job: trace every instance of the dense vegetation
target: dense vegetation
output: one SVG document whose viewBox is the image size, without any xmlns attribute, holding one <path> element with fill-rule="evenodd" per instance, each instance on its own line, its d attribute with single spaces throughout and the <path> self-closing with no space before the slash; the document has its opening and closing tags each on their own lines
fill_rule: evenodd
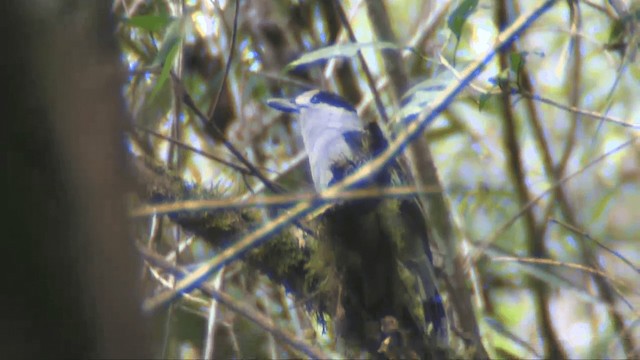
<svg viewBox="0 0 640 360">
<path fill-rule="evenodd" d="M 638 42 L 638 12 L 621 1 L 510 2 L 467 1 L 265 2 L 258 1 L 116 2 L 114 7 L 120 19 L 118 34 L 129 76 L 124 92 L 133 120 L 128 139 L 143 203 L 162 203 L 164 208 L 133 206 L 138 225 L 137 242 L 146 248 L 148 297 L 144 305 L 166 323 L 157 329 L 164 342 L 158 353 L 166 356 L 279 357 L 355 354 L 359 350 L 342 346 L 332 326 L 331 311 L 318 307 L 328 286 L 318 268 L 323 259 L 313 239 L 300 230 L 314 225 L 306 211 L 295 212 L 306 203 L 301 197 L 311 191 L 296 122 L 264 106 L 268 98 L 294 95 L 313 87 L 337 92 L 356 105 L 362 118 L 378 122 L 396 142 L 409 144 L 403 155 L 413 164 L 414 177 L 422 187 L 430 226 L 435 234 L 439 276 L 452 323 L 451 351 L 459 356 L 574 357 L 579 356 L 614 357 L 638 355 L 637 301 L 638 263 L 638 159 L 636 152 L 638 69 L 635 60 Z M 176 300 L 173 287 L 184 288 L 202 288 Z M 197 268 L 201 275 L 181 276 Z M 294 211 L 282 210 L 297 201 Z M 161 256 L 167 264 L 150 261 Z"/>
</svg>

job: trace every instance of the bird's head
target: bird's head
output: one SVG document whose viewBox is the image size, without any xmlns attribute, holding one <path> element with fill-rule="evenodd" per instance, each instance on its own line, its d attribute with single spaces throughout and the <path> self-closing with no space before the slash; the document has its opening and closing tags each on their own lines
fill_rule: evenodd
<svg viewBox="0 0 640 360">
<path fill-rule="evenodd" d="M 362 140 L 365 132 L 364 127 L 354 107 L 342 97 L 333 93 L 317 90 L 312 90 L 303 93 L 292 99 L 271 99 L 267 103 L 270 107 L 285 112 L 296 114 L 299 122 L 299 128 L 309 159 L 312 177 L 316 188 L 319 192 L 326 188 L 335 180 L 337 169 L 363 158 L 363 152 Z"/>
</svg>

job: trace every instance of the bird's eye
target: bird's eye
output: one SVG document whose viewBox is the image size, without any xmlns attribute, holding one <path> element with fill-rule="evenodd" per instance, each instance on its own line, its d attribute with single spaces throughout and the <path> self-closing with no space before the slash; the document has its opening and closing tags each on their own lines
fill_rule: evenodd
<svg viewBox="0 0 640 360">
<path fill-rule="evenodd" d="M 327 104 L 335 107 L 342 108 L 348 111 L 355 112 L 355 110 L 353 106 L 343 98 L 341 96 L 328 92 L 323 91 L 319 91 L 310 99 L 310 103 L 315 104 Z"/>
</svg>

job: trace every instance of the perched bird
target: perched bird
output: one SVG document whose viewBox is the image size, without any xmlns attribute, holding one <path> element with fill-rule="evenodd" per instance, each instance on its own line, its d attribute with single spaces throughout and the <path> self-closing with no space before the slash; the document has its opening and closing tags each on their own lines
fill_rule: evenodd
<svg viewBox="0 0 640 360">
<path fill-rule="evenodd" d="M 321 262 L 335 277 L 326 276 L 338 282 L 333 314 L 338 336 L 367 347 L 372 352 L 387 358 L 442 358 L 445 353 L 442 347 L 446 343 L 448 327 L 442 300 L 436 287 L 427 229 L 419 202 L 412 198 L 387 198 L 383 199 L 345 200 L 336 204 L 320 216 L 319 246 L 324 257 Z M 275 99 L 268 101 L 268 105 L 278 110 L 296 114 L 299 122 L 299 128 L 308 157 L 314 186 L 319 192 L 339 181 L 386 149 L 388 142 L 375 122 L 363 124 L 352 105 L 336 94 L 312 89 L 292 99 Z M 385 188 L 406 183 L 406 177 L 395 160 L 371 178 L 356 184 L 354 188 Z"/>
</svg>

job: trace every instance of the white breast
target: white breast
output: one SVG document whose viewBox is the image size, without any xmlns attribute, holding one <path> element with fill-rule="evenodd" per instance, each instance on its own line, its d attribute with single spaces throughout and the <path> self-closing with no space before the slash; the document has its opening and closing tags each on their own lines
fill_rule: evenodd
<svg viewBox="0 0 640 360">
<path fill-rule="evenodd" d="M 334 111 L 329 112 L 311 107 L 302 109 L 300 113 L 300 123 L 303 140 L 309 159 L 312 177 L 317 191 L 326 189 L 333 176 L 330 166 L 337 161 L 343 161 L 347 159 L 354 159 L 355 155 L 352 148 L 345 140 L 343 133 L 351 131 L 363 132 L 363 127 L 356 113 L 344 110 Z"/>
</svg>

